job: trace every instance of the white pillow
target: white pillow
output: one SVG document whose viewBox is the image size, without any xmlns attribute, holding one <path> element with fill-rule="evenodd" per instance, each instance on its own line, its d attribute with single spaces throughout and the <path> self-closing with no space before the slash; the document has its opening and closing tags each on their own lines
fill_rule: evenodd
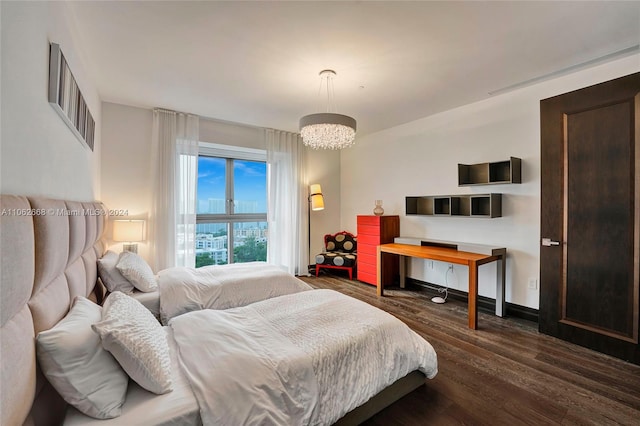
<svg viewBox="0 0 640 426">
<path fill-rule="evenodd" d="M 116 267 L 119 259 L 118 254 L 112 251 L 107 251 L 102 258 L 97 261 L 98 271 L 100 278 L 109 292 L 120 291 L 126 293 L 130 293 L 133 291 L 134 287 L 132 283 L 120 273 Z"/>
<path fill-rule="evenodd" d="M 136 288 L 141 291 L 146 292 L 156 291 L 157 287 L 156 278 L 150 266 L 146 263 L 144 259 L 135 253 L 129 252 L 122 252 L 119 256 L 116 266 L 117 270 Z"/>
<path fill-rule="evenodd" d="M 38 359 L 43 372 L 51 384 L 66 401 L 88 416 L 100 419 L 114 418 L 121 414 L 121 407 L 125 400 L 128 381 L 128 377 L 110 353 L 103 349 L 100 338 L 91 328 L 91 324 L 101 320 L 102 308 L 86 298 L 80 296 L 75 299 L 70 312 L 53 328 L 39 333 L 36 338 Z"/>
<path fill-rule="evenodd" d="M 142 304 L 133 298 L 121 292 L 113 292 L 107 298 L 103 307 L 102 321 L 92 325 L 93 329 L 102 337 L 102 346 L 112 354 L 131 378 L 144 388 L 156 394 L 163 394 L 172 390 L 170 353 L 166 333 L 160 324 Z"/>
</svg>

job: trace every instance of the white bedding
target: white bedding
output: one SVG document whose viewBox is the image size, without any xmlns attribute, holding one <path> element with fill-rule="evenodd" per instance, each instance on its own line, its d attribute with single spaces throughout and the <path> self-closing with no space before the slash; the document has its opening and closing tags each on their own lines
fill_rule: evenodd
<svg viewBox="0 0 640 426">
<path fill-rule="evenodd" d="M 397 380 L 417 369 L 432 379 L 437 373 L 437 358 L 432 346 L 395 317 L 370 305 L 331 290 L 314 290 L 287 295 L 224 311 L 204 310 L 177 317 L 169 322 L 179 349 L 179 357 L 199 403 L 202 419 L 213 419 L 213 424 L 331 424 Z M 238 397 L 236 392 L 250 392 L 251 397 Z M 241 384 L 240 376 L 250 378 L 249 384 Z M 309 368 L 314 372 L 310 377 Z"/>
<path fill-rule="evenodd" d="M 204 310 L 177 317 L 170 321 L 170 326 L 173 330 L 185 374 L 189 379 L 199 404 L 201 416 L 204 425 L 310 425 L 311 416 L 317 403 L 318 391 L 311 360 L 307 355 L 283 336 L 271 329 L 268 322 L 252 309 L 226 311 Z"/>
<path fill-rule="evenodd" d="M 173 391 L 160 395 L 153 394 L 136 384 L 133 380 L 129 380 L 126 399 L 122 409 L 122 415 L 116 418 L 105 420 L 94 419 L 82 413 L 69 404 L 64 422 L 64 426 L 146 426 L 150 425 L 159 426 L 194 426 L 201 425 L 198 403 L 184 374 L 179 364 L 175 342 L 171 335 L 170 327 L 164 327 L 168 334 L 168 340 L 170 348 Z"/>
<path fill-rule="evenodd" d="M 294 276 L 283 271 L 277 267 L 263 262 L 250 262 L 225 265 L 215 265 L 198 268 L 176 267 L 160 271 L 158 275 L 158 284 L 160 295 L 160 317 L 164 325 L 174 317 L 190 311 L 206 309 L 228 309 L 279 296 L 308 290 L 312 288 Z"/>
<path fill-rule="evenodd" d="M 129 295 L 142 303 L 156 318 L 160 318 L 160 294 L 157 289 L 149 292 L 143 292 L 135 290 Z"/>
</svg>

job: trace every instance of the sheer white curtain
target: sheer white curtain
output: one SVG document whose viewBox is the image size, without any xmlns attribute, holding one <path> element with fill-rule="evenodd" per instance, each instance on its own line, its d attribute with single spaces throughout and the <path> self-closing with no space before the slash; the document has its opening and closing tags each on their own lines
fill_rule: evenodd
<svg viewBox="0 0 640 426">
<path fill-rule="evenodd" d="M 155 271 L 174 266 L 195 266 L 196 195 L 199 129 L 199 116 L 158 109 L 154 109 L 153 114 L 152 144 L 154 153 L 153 158 L 153 192 L 154 202 L 150 219 L 152 232 L 152 252 L 153 266 Z"/>
<path fill-rule="evenodd" d="M 300 136 L 297 134 L 270 129 L 266 129 L 266 138 L 268 173 L 268 239 L 267 262 L 279 266 L 292 274 L 301 275 L 308 275 L 307 212 L 308 207 L 306 181 L 305 152 Z"/>
</svg>

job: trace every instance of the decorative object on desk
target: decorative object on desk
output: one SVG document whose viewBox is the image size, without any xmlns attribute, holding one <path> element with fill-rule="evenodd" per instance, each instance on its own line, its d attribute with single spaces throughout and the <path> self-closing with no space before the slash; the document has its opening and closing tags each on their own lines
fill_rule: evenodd
<svg viewBox="0 0 640 426">
<path fill-rule="evenodd" d="M 300 133 L 303 139 L 304 144 L 314 149 L 339 149 L 351 146 L 354 142 L 356 131 L 356 120 L 349 116 L 335 113 L 336 107 L 333 83 L 333 78 L 337 72 L 327 69 L 320 72 L 321 82 L 320 91 L 326 86 L 327 98 L 327 108 L 325 113 L 319 113 L 307 115 L 302 117 L 299 122 Z"/>
<path fill-rule="evenodd" d="M 126 242 L 123 246 L 123 251 L 138 253 L 138 247 L 137 242 L 144 241 L 144 234 L 145 220 L 115 220 L 113 223 L 113 240 L 119 242 Z"/>
<path fill-rule="evenodd" d="M 84 99 L 75 79 L 61 50 L 59 45 L 51 42 L 50 47 L 49 74 L 49 83 L 48 98 L 49 102 L 78 139 L 83 142 L 93 151 L 94 145 L 95 122 Z"/>
<path fill-rule="evenodd" d="M 382 206 L 383 203 L 382 200 L 375 200 L 375 207 L 373 211 L 374 215 L 378 216 L 382 216 L 384 214 L 384 210 Z"/>
</svg>

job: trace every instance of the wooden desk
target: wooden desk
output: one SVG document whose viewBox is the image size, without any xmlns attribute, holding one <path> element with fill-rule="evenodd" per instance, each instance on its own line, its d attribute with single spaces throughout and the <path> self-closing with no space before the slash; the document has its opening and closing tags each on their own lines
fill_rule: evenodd
<svg viewBox="0 0 640 426">
<path fill-rule="evenodd" d="M 498 287 L 504 288 L 504 258 L 506 254 L 506 250 L 491 254 L 485 254 L 462 251 L 452 248 L 393 243 L 378 245 L 377 250 L 378 264 L 377 279 L 377 296 L 384 296 L 384 284 L 381 279 L 383 266 L 382 257 L 383 252 L 400 256 L 400 284 L 403 289 L 406 273 L 406 257 L 414 257 L 464 265 L 468 266 L 469 272 L 468 309 L 468 326 L 472 329 L 477 329 L 478 266 L 495 261 L 500 261 L 498 280 Z M 504 289 L 496 297 L 496 314 L 502 317 L 504 301 Z M 499 314 L 497 306 L 500 306 Z M 501 296 L 502 300 L 498 300 Z"/>
</svg>

